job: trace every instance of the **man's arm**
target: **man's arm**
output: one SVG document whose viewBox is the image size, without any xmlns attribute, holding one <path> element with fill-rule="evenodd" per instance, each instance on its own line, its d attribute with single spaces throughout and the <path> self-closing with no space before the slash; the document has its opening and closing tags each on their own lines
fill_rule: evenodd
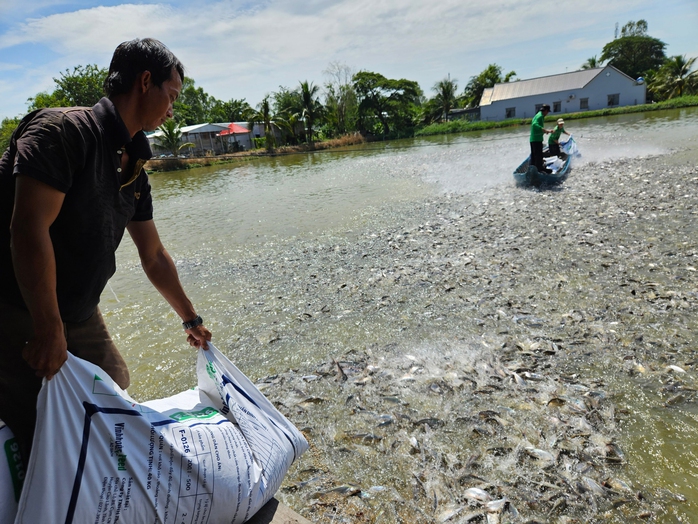
<svg viewBox="0 0 698 524">
<path fill-rule="evenodd" d="M 167 301 L 184 322 L 193 320 L 197 315 L 180 282 L 175 265 L 162 243 L 154 223 L 151 219 L 147 221 L 131 221 L 127 228 L 138 250 L 143 269 L 151 282 Z M 188 335 L 187 339 L 191 346 L 207 348 L 207 341 L 211 341 L 211 334 L 205 326 L 201 325 L 185 331 Z"/>
<path fill-rule="evenodd" d="M 56 265 L 54 252 L 49 230 L 61 209 L 65 195 L 53 187 L 30 177 L 19 175 L 16 179 L 15 202 L 10 228 L 11 236 L 11 248 L 14 270 L 23 298 L 33 320 L 34 338 L 28 342 L 23 351 L 23 356 L 29 365 L 36 370 L 36 376 L 52 378 L 67 359 L 67 346 L 56 294 Z"/>
</svg>

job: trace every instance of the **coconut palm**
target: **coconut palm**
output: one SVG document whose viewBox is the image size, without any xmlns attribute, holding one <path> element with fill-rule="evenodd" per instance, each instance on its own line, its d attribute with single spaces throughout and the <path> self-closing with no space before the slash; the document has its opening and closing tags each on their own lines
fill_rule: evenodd
<svg viewBox="0 0 698 524">
<path fill-rule="evenodd" d="M 696 61 L 696 56 L 687 60 L 685 55 L 677 55 L 668 58 L 658 71 L 653 83 L 652 88 L 657 93 L 666 98 L 680 97 L 686 94 L 690 94 L 698 91 L 698 70 L 692 71 L 693 66 Z"/>
<path fill-rule="evenodd" d="M 594 69 L 595 68 L 602 67 L 603 61 L 598 59 L 597 59 L 596 55 L 595 55 L 591 57 L 587 59 L 587 60 L 581 67 L 582 70 Z"/>
<path fill-rule="evenodd" d="M 155 138 L 159 146 L 167 151 L 171 152 L 176 157 L 182 149 L 186 147 L 195 147 L 195 144 L 190 142 L 185 143 L 181 143 L 182 132 L 178 123 L 172 119 L 168 119 L 158 128 L 163 134 L 159 137 Z"/>
<path fill-rule="evenodd" d="M 439 117 L 443 120 L 447 120 L 449 113 L 452 108 L 456 107 L 458 98 L 456 94 L 457 90 L 457 79 L 452 79 L 449 77 L 437 82 L 433 87 L 432 90 L 436 92 L 434 99 L 434 103 L 440 108 L 440 113 Z"/>
<path fill-rule="evenodd" d="M 302 109 L 301 118 L 305 121 L 306 127 L 306 139 L 308 143 L 313 143 L 313 127 L 315 123 L 322 115 L 322 105 L 318 98 L 319 87 L 310 82 L 300 82 L 300 90 Z"/>
<path fill-rule="evenodd" d="M 275 136 L 273 126 L 273 121 L 272 108 L 270 100 L 270 95 L 266 95 L 260 104 L 258 104 L 257 109 L 250 114 L 250 120 L 248 126 L 251 131 L 255 123 L 263 123 L 265 135 L 265 142 L 266 148 L 269 153 L 273 153 L 275 142 Z"/>
</svg>

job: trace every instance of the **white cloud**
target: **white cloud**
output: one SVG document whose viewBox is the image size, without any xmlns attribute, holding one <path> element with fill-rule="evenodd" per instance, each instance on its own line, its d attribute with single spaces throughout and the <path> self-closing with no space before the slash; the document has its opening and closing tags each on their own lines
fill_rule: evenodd
<svg viewBox="0 0 698 524">
<path fill-rule="evenodd" d="M 48 78 L 67 68 L 91 62 L 107 67 L 113 49 L 123 40 L 148 36 L 160 39 L 172 49 L 187 67 L 187 72 L 204 90 L 221 99 L 246 97 L 253 104 L 280 85 L 295 87 L 301 79 L 322 83 L 322 70 L 334 59 L 357 69 L 373 70 L 390 77 L 403 77 L 418 81 L 427 94 L 434 83 L 449 74 L 460 79 L 461 87 L 490 63 L 498 63 L 505 71 L 514 70 L 523 78 L 559 72 L 552 67 L 578 68 L 591 55 L 599 55 L 604 44 L 611 40 L 616 19 L 622 24 L 640 10 L 654 8 L 655 0 L 588 0 L 579 16 L 570 16 L 557 0 L 441 0 L 437 2 L 422 0 L 273 0 L 251 3 L 240 0 L 206 0 L 198 2 L 126 4 L 110 7 L 96 7 L 29 19 L 0 35 L 0 53 L 7 55 L 13 47 L 28 44 L 45 48 L 57 58 L 40 66 Z M 3 57 L 1 61 L 11 66 L 13 60 Z"/>
</svg>

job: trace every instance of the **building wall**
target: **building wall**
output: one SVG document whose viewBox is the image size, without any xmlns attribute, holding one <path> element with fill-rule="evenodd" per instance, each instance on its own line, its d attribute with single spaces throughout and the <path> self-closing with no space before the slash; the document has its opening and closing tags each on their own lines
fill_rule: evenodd
<svg viewBox="0 0 698 524">
<path fill-rule="evenodd" d="M 481 120 L 498 121 L 507 119 L 507 108 L 515 108 L 515 115 L 509 118 L 532 118 L 536 112 L 536 106 L 540 104 L 548 104 L 551 108 L 551 115 L 560 115 L 583 111 L 609 108 L 608 95 L 618 94 L 618 106 L 644 104 L 646 100 L 646 88 L 645 84 L 637 85 L 634 80 L 613 69 L 608 68 L 597 76 L 584 88 L 493 102 L 480 108 Z M 580 108 L 581 99 L 588 99 L 588 109 Z M 557 102 L 560 106 L 559 111 L 555 111 Z"/>
</svg>

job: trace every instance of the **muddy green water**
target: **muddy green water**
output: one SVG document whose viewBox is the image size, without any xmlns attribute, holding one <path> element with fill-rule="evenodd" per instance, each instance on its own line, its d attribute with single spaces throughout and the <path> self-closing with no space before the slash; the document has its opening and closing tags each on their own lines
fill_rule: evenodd
<svg viewBox="0 0 698 524">
<path fill-rule="evenodd" d="M 414 201 L 513 183 L 511 172 L 528 153 L 528 131 L 523 128 L 372 144 L 336 151 L 249 160 L 218 167 L 152 175 L 156 223 L 165 244 L 178 266 L 183 284 L 213 333 L 215 342 L 252 379 L 329 358 L 328 347 L 366 347 L 383 340 L 381 322 L 394 323 L 394 319 L 370 319 L 365 325 L 357 321 L 333 323 L 330 342 L 275 346 L 268 341 L 269 326 L 289 312 L 251 307 L 284 293 L 284 283 L 294 275 L 268 273 L 268 292 L 256 297 L 243 286 L 230 286 L 230 275 L 248 260 L 276 254 L 282 260 L 290 245 L 319 242 L 328 236 L 350 239 L 361 232 L 371 217 L 386 204 L 408 206 Z M 194 385 L 194 352 L 187 346 L 177 318 L 144 277 L 131 241 L 127 237 L 117 253 L 118 271 L 103 294 L 101 306 L 113 337 L 133 372 L 130 393 L 139 400 L 167 396 Z M 635 414 L 625 426 L 622 441 L 632 459 L 632 475 L 657 479 L 657 483 L 688 498 L 667 511 L 664 522 L 698 522 L 698 443 L 698 410 L 692 402 L 669 411 L 656 409 L 652 391 L 628 391 L 621 374 L 607 373 L 608 389 L 618 391 Z M 598 162 L 617 158 L 669 153 L 681 161 L 698 163 L 698 108 L 567 122 L 567 126 L 583 153 L 582 162 Z M 433 333 L 421 328 L 416 344 L 423 345 L 459 327 L 436 323 Z M 239 347 L 240 332 L 258 331 L 259 347 Z M 416 312 L 405 310 L 401 316 L 406 323 Z"/>
</svg>

